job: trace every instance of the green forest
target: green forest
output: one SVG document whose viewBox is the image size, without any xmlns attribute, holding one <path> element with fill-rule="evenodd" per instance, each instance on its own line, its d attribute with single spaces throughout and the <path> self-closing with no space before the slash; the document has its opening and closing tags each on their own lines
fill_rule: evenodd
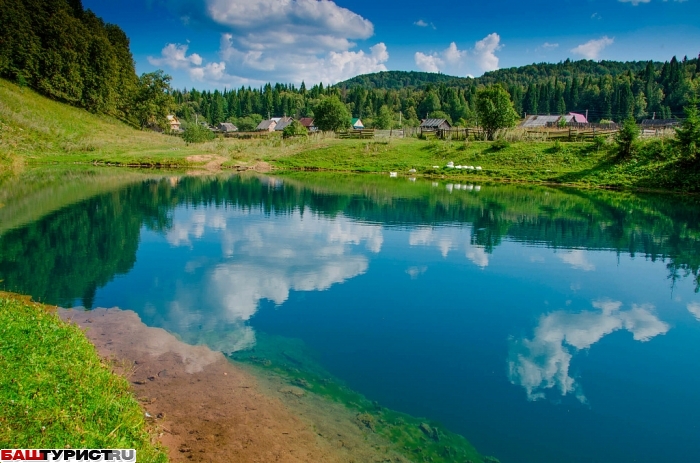
<svg viewBox="0 0 700 463">
<path fill-rule="evenodd" d="M 81 0 L 3 0 L 0 10 L 0 76 L 24 86 L 28 86 L 53 99 L 97 113 L 108 114 L 134 126 L 143 127 L 162 124 L 167 114 L 173 109 L 169 86 L 170 78 L 160 71 L 137 76 L 128 37 L 118 26 L 106 23 L 91 11 L 84 9 Z"/>
</svg>

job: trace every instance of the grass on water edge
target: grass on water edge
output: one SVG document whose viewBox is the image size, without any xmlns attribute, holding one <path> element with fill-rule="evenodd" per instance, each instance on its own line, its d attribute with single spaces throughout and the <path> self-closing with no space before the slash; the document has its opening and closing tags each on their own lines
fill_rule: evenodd
<svg viewBox="0 0 700 463">
<path fill-rule="evenodd" d="M 131 393 L 126 379 L 112 372 L 109 366 L 100 359 L 94 347 L 77 326 L 64 322 L 48 307 L 32 302 L 27 298 L 0 291 L 0 448 L 136 448 L 139 462 L 166 463 L 168 459 L 162 448 L 155 444 L 146 424 L 143 411 Z"/>
</svg>

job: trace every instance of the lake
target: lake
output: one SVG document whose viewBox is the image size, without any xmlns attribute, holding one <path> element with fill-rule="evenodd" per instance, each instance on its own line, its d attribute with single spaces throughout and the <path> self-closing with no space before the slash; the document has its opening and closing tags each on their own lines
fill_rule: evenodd
<svg viewBox="0 0 700 463">
<path fill-rule="evenodd" d="M 111 174 L 104 178 L 90 170 L 63 181 L 60 173 L 49 183 L 37 175 L 5 188 L 0 215 L 0 287 L 61 306 L 118 307 L 136 311 L 147 325 L 166 329 L 188 343 L 205 344 L 242 362 L 251 359 L 251 352 L 288 351 L 291 344 L 298 345 L 322 368 L 352 389 L 384 407 L 435 421 L 468 439 L 483 454 L 496 456 L 503 463 L 666 463 L 700 461 L 700 367 L 700 198 L 511 185 L 461 183 L 384 177 L 307 174 L 194 177 Z"/>
</svg>

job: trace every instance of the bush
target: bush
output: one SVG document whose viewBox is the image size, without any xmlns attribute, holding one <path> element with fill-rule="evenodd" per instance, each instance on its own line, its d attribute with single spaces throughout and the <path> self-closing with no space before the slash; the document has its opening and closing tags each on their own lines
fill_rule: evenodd
<svg viewBox="0 0 700 463">
<path fill-rule="evenodd" d="M 605 136 L 599 135 L 593 138 L 593 145 L 596 149 L 596 151 L 600 151 L 600 149 L 605 148 L 605 147 L 608 143 L 608 138 Z"/>
<path fill-rule="evenodd" d="M 492 150 L 496 151 L 500 151 L 508 148 L 511 146 L 509 142 L 507 140 L 503 139 L 499 139 L 495 141 L 494 141 L 491 146 Z"/>
<path fill-rule="evenodd" d="M 634 151 L 636 143 L 640 135 L 640 130 L 633 118 L 627 118 L 624 122 L 620 130 L 615 137 L 615 140 L 617 144 L 619 155 L 626 158 L 631 156 Z"/>
<path fill-rule="evenodd" d="M 308 130 L 298 121 L 294 120 L 293 122 L 283 129 L 283 138 L 288 139 L 286 138 L 299 137 L 308 137 Z"/>
<path fill-rule="evenodd" d="M 199 124 L 189 124 L 184 130 L 182 137 L 185 142 L 189 144 L 192 143 L 200 143 L 208 141 L 214 139 L 214 135 L 212 131 L 205 127 Z"/>
</svg>

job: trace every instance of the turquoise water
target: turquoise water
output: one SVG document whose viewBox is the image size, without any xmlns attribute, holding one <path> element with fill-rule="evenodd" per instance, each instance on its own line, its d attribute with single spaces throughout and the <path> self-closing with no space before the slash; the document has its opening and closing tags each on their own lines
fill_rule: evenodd
<svg viewBox="0 0 700 463">
<path fill-rule="evenodd" d="M 700 462 L 700 368 L 700 297 L 697 292 L 700 261 L 700 198 L 642 195 L 503 185 L 465 185 L 397 179 L 314 175 L 276 178 L 255 177 L 169 178 L 138 181 L 65 206 L 45 216 L 35 218 L 0 235 L 0 286 L 50 303 L 134 309 L 148 325 L 165 328 L 191 343 L 203 343 L 232 355 L 253 350 L 260 337 L 271 335 L 302 340 L 326 370 L 371 400 L 389 408 L 437 421 L 470 440 L 482 454 L 494 455 L 504 463 Z M 12 214 L 12 202 L 7 202 L 2 214 Z"/>
</svg>

